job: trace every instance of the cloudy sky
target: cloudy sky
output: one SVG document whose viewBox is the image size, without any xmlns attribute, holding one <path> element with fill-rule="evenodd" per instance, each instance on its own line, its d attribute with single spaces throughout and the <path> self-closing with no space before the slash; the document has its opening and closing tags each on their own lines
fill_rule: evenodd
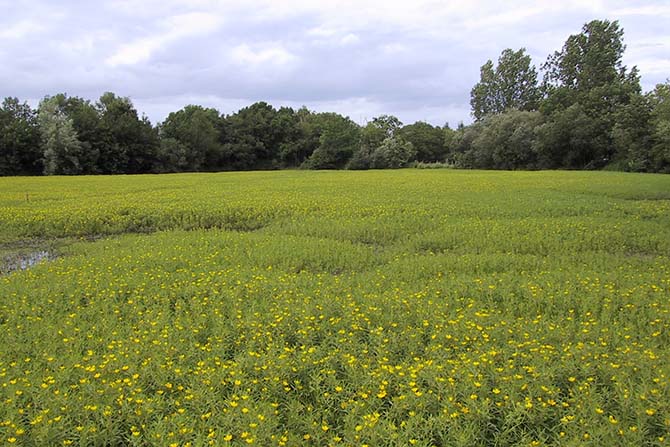
<svg viewBox="0 0 670 447">
<path fill-rule="evenodd" d="M 466 2 L 459 0 L 188 0 L 0 0 L 0 97 L 16 96 L 35 105 L 44 95 L 62 92 L 95 100 L 106 90 L 130 97 L 138 110 L 156 122 L 187 104 L 202 104 L 229 114 L 259 99 L 272 104 L 339 112 L 361 123 L 381 114 L 394 114 L 407 124 L 420 119 L 435 124 L 470 122 L 469 91 L 478 79 L 480 66 L 488 59 L 497 59 L 502 49 L 525 47 L 538 68 L 550 53 L 561 48 L 568 35 L 578 33 L 585 22 L 594 19 L 620 20 L 627 48 L 624 63 L 639 66 L 645 91 L 670 77 L 670 0 L 625 1 L 621 0 L 478 0 Z"/>
</svg>

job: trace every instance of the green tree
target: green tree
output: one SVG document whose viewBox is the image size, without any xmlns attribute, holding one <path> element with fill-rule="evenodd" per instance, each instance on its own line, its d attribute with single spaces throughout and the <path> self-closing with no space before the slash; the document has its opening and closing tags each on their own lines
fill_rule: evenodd
<svg viewBox="0 0 670 447">
<path fill-rule="evenodd" d="M 445 134 L 442 128 L 420 121 L 413 124 L 404 126 L 398 131 L 398 135 L 404 140 L 412 144 L 416 152 L 415 159 L 422 162 L 435 162 L 444 161 L 446 156 L 445 143 L 444 145 Z"/>
<path fill-rule="evenodd" d="M 383 143 L 388 138 L 395 137 L 402 127 L 402 123 L 397 117 L 390 115 L 381 115 L 366 124 L 360 131 L 360 143 L 354 152 L 347 166 L 348 169 L 368 169 L 371 167 L 372 155 Z"/>
<path fill-rule="evenodd" d="M 382 144 L 373 151 L 370 157 L 370 167 L 374 169 L 395 169 L 405 167 L 416 155 L 416 151 L 412 143 L 405 141 L 399 137 L 389 136 L 382 143 Z"/>
<path fill-rule="evenodd" d="M 191 154 L 189 148 L 178 140 L 174 138 L 166 137 L 161 138 L 156 158 L 156 162 L 153 168 L 153 172 L 183 172 L 189 170 L 191 166 L 189 158 Z"/>
<path fill-rule="evenodd" d="M 609 167 L 620 170 L 645 172 L 653 168 L 650 154 L 654 130 L 652 120 L 652 105 L 649 96 L 636 94 L 632 96 L 629 103 L 621 105 L 614 114 L 614 125 L 612 129 L 611 136 L 614 152 L 613 159 Z"/>
<path fill-rule="evenodd" d="M 178 111 L 170 113 L 163 123 L 159 127 L 160 137 L 170 142 L 160 150 L 161 157 L 169 155 L 169 159 L 179 154 L 176 160 L 177 166 L 172 167 L 172 170 L 188 170 L 192 171 L 207 170 L 214 170 L 222 165 L 223 148 L 221 142 L 220 116 L 217 110 L 194 105 L 189 105 Z M 179 147 L 169 140 L 174 140 L 180 143 Z M 161 162 L 165 163 L 164 157 Z"/>
<path fill-rule="evenodd" d="M 103 143 L 104 137 L 100 128 L 100 116 L 96 107 L 90 101 L 77 97 L 71 97 L 63 93 L 59 93 L 52 97 L 58 105 L 59 110 L 72 120 L 73 127 L 77 134 L 77 138 L 81 145 L 81 152 L 79 158 L 79 164 L 82 174 L 90 174 L 98 172 L 98 161 L 100 148 Z"/>
<path fill-rule="evenodd" d="M 540 90 L 537 84 L 537 73 L 535 68 L 531 63 L 530 56 L 525 54 L 525 48 L 515 51 L 506 48 L 501 54 L 495 69 L 492 60 L 487 61 L 480 69 L 480 80 L 471 91 L 471 101 L 472 113 L 476 120 L 481 119 L 488 115 L 499 113 L 512 109 L 525 110 L 536 110 L 540 97 Z"/>
<path fill-rule="evenodd" d="M 572 94 L 565 95 L 571 99 L 576 94 L 587 94 L 594 88 L 627 82 L 630 77 L 622 63 L 622 58 L 625 48 L 623 41 L 623 32 L 617 21 L 612 22 L 605 20 L 593 20 L 583 26 L 581 33 L 569 36 L 561 51 L 557 51 L 549 57 L 543 67 L 545 71 L 544 86 L 552 94 L 554 90 L 565 90 Z M 565 108 L 572 104 L 564 104 Z"/>
<path fill-rule="evenodd" d="M 657 85 L 653 92 L 649 94 L 650 101 L 652 106 L 651 118 L 652 136 L 651 134 L 652 144 L 649 156 L 649 171 L 670 173 L 670 80 L 665 83 Z"/>
<path fill-rule="evenodd" d="M 623 43 L 623 31 L 616 22 L 594 20 L 584 25 L 580 34 L 569 36 L 561 51 L 555 52 L 544 66 L 545 71 L 544 86 L 546 98 L 541 107 L 542 111 L 549 116 L 548 121 L 541 133 L 542 147 L 546 154 L 545 160 L 563 159 L 563 167 L 576 168 L 598 168 L 610 163 L 618 157 L 614 138 L 616 134 L 621 141 L 621 132 L 615 130 L 617 116 L 622 117 L 621 108 L 629 105 L 640 92 L 639 78 L 636 67 L 629 71 L 622 65 L 622 58 L 625 47 Z M 550 121 L 570 126 L 583 126 L 578 128 L 561 129 Z M 558 145 L 551 148 L 550 144 Z"/>
<path fill-rule="evenodd" d="M 42 172 L 40 141 L 40 134 L 36 114 L 27 103 L 20 103 L 17 98 L 5 98 L 0 107 L 0 176 L 27 174 L 38 174 Z"/>
<path fill-rule="evenodd" d="M 454 152 L 457 138 L 458 134 L 457 130 L 451 128 L 447 122 L 442 128 L 443 134 L 443 145 L 445 156 L 444 160 L 449 161 L 449 155 Z"/>
<path fill-rule="evenodd" d="M 505 169 L 509 170 L 518 169 L 534 169 L 537 164 L 537 154 L 535 150 L 535 137 L 536 129 L 543 121 L 542 115 L 536 111 L 525 111 L 512 110 L 500 114 L 488 116 L 482 122 L 478 133 L 472 141 L 472 149 L 469 155 L 470 167 L 479 168 Z"/>
<path fill-rule="evenodd" d="M 302 165 L 303 168 L 314 169 L 338 169 L 344 167 L 360 144 L 360 127 L 350 119 L 342 116 L 336 113 L 320 113 L 317 118 L 320 131 L 319 141 L 319 145 L 312 154 Z"/>
<path fill-rule="evenodd" d="M 44 175 L 67 175 L 80 174 L 82 170 L 80 159 L 83 154 L 84 149 L 77 136 L 72 119 L 68 117 L 59 106 L 59 98 L 53 97 L 47 97 L 40 103 L 38 115 L 38 119 L 42 141 L 44 168 Z"/>
<path fill-rule="evenodd" d="M 319 145 L 319 140 L 321 133 L 318 114 L 313 113 L 304 106 L 291 116 L 287 114 L 282 120 L 285 127 L 284 138 L 280 146 L 280 150 L 279 157 L 284 167 L 295 167 L 299 166 L 312 155 Z"/>
<path fill-rule="evenodd" d="M 100 116 L 100 130 L 102 139 L 98 164 L 100 172 L 109 174 L 150 172 L 156 164 L 156 157 L 159 146 L 159 140 L 158 133 L 146 117 L 140 118 L 137 112 L 129 98 L 120 97 L 110 92 L 106 92 L 99 99 L 97 106 Z"/>
<path fill-rule="evenodd" d="M 482 121 L 477 121 L 467 126 L 460 122 L 456 130 L 449 129 L 445 129 L 445 143 L 447 150 L 447 154 L 446 161 L 454 166 L 462 168 L 473 168 L 473 163 L 468 155 L 472 153 L 473 145 L 473 141 L 477 138 L 483 127 Z"/>
<path fill-rule="evenodd" d="M 558 111 L 551 115 L 544 124 L 538 128 L 537 139 L 537 146 L 539 167 L 545 169 L 552 168 L 587 169 L 602 168 L 610 162 L 612 150 L 610 134 L 604 126 L 602 121 L 589 116 L 581 104 L 577 103 L 564 110 Z"/>
<path fill-rule="evenodd" d="M 278 166 L 283 133 L 280 127 L 280 121 L 276 120 L 278 112 L 270 105 L 264 102 L 257 102 L 248 107 L 241 109 L 236 113 L 225 118 L 226 140 L 224 147 L 224 154 L 227 167 L 234 169 L 252 169 L 273 168 Z"/>
</svg>

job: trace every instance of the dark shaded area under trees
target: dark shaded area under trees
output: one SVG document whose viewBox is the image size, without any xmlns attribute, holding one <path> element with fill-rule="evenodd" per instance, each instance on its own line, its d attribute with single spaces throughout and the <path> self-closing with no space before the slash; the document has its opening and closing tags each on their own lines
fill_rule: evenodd
<svg viewBox="0 0 670 447">
<path fill-rule="evenodd" d="M 5 98 L 0 109 L 0 175 L 39 175 L 118 174 L 297 168 L 316 169 L 372 169 L 399 168 L 415 163 L 442 163 L 454 167 L 488 169 L 609 169 L 642 172 L 670 172 L 670 80 L 643 94 L 637 69 L 623 66 L 623 31 L 617 22 L 595 20 L 584 25 L 580 33 L 569 36 L 561 50 L 550 55 L 542 67 L 542 82 L 525 49 L 503 51 L 495 65 L 490 59 L 481 68 L 481 79 L 470 92 L 474 123 L 454 129 L 418 122 L 405 126 L 394 116 L 382 115 L 362 126 L 336 113 L 317 113 L 306 109 L 278 108 L 261 101 L 226 116 L 213 109 L 191 104 L 171 114 L 156 127 L 140 115 L 129 99 L 105 92 L 96 103 L 63 94 L 43 98 L 36 111 L 16 98 Z"/>
</svg>

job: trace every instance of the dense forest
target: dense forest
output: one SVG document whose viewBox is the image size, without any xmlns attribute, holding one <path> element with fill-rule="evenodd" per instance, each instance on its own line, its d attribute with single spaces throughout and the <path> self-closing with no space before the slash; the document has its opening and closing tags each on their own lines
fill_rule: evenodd
<svg viewBox="0 0 670 447">
<path fill-rule="evenodd" d="M 268 169 L 300 167 L 310 169 L 359 169 L 396 168 L 410 165 L 492 169 L 607 169 L 646 172 L 670 172 L 670 80 L 647 92 L 642 92 L 638 70 L 621 64 L 624 51 L 623 32 L 617 21 L 595 20 L 584 25 L 579 34 L 569 36 L 562 48 L 549 56 L 538 72 L 524 49 L 503 51 L 496 63 L 489 60 L 481 68 L 480 81 L 471 89 L 473 124 L 452 129 L 422 122 L 406 125 L 392 115 L 379 116 L 362 126 L 336 113 L 317 113 L 304 108 L 297 110 L 258 102 L 229 115 L 196 105 L 188 105 L 155 126 L 145 117 L 141 117 L 129 99 L 107 92 L 95 102 L 61 93 L 43 98 L 36 111 L 16 98 L 5 98 L 0 109 L 0 175 L 51 175 L 144 173 Z"/>
</svg>

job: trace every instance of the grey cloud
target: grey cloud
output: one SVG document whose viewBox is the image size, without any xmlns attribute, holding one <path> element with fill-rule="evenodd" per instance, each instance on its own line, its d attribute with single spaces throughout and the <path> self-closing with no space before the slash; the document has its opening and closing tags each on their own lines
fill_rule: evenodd
<svg viewBox="0 0 670 447">
<path fill-rule="evenodd" d="M 188 103 L 199 103 L 229 113 L 256 100 L 266 100 L 276 105 L 307 106 L 313 109 L 338 111 L 359 121 L 383 113 L 395 114 L 404 121 L 426 120 L 435 124 L 469 121 L 469 90 L 478 80 L 480 66 L 488 59 L 496 59 L 504 48 L 526 47 L 538 69 L 550 53 L 559 49 L 569 34 L 578 33 L 583 23 L 594 18 L 620 19 L 628 49 L 625 60 L 628 65 L 640 65 L 644 89 L 649 89 L 669 76 L 662 68 L 670 66 L 670 13 L 663 14 L 664 2 L 650 0 L 630 9 L 623 0 L 603 1 L 584 6 L 579 1 L 565 2 L 560 8 L 523 0 L 505 9 L 492 0 L 459 9 L 453 1 L 440 11 L 441 2 L 423 3 L 406 18 L 392 12 L 397 6 L 392 0 L 376 19 L 373 0 L 357 9 L 343 1 L 340 16 L 336 5 L 320 11 L 314 2 L 276 7 L 263 0 L 234 5 L 206 0 L 191 2 L 164 0 L 87 2 L 66 0 L 57 2 L 25 1 L 0 3 L 3 14 L 0 21 L 0 49 L 0 95 L 35 100 L 61 91 L 95 100 L 104 90 L 131 97 L 140 111 L 144 111 L 155 122 Z"/>
</svg>

